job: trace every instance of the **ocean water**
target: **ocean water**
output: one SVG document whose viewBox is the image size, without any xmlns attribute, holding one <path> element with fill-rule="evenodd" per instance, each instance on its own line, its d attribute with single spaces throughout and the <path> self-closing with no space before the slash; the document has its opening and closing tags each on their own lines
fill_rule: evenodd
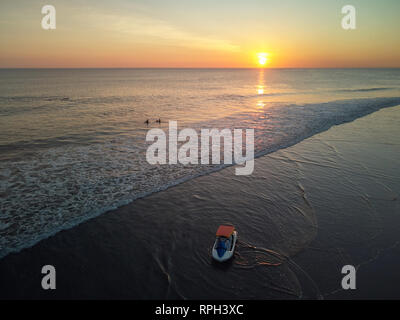
<svg viewBox="0 0 400 320">
<path fill-rule="evenodd" d="M 29 246 L 63 229 L 70 228 L 90 218 L 133 201 L 138 198 L 222 168 L 221 166 L 167 165 L 152 166 L 146 162 L 145 153 L 149 144 L 145 142 L 146 132 L 153 127 L 167 130 L 169 120 L 178 121 L 179 129 L 187 128 L 255 128 L 255 155 L 263 155 L 289 146 L 335 125 L 350 121 L 386 107 L 400 105 L 400 69 L 255 70 L 203 69 L 145 69 L 5 70 L 0 71 L 0 257 Z M 150 125 L 143 124 L 146 119 L 150 119 Z M 162 124 L 154 123 L 160 117 Z"/>
</svg>

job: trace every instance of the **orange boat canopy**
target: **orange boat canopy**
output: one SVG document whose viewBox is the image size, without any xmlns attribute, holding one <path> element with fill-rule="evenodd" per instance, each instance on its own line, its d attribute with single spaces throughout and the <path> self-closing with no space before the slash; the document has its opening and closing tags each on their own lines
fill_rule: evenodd
<svg viewBox="0 0 400 320">
<path fill-rule="evenodd" d="M 221 225 L 218 229 L 216 235 L 216 236 L 220 236 L 228 238 L 232 235 L 235 229 L 233 226 L 227 226 Z"/>
</svg>

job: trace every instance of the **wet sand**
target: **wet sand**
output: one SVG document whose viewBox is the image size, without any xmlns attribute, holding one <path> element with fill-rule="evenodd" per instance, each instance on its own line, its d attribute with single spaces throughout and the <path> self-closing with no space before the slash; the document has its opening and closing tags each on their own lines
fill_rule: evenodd
<svg viewBox="0 0 400 320">
<path fill-rule="evenodd" d="M 33 247 L 11 254 L 0 260 L 0 298 L 87 299 L 184 299 L 275 299 L 400 298 L 399 282 L 400 250 L 398 244 L 400 236 L 399 196 L 400 188 L 400 106 L 382 110 L 353 122 L 334 127 L 288 148 L 256 159 L 254 175 L 238 177 L 234 175 L 234 167 L 197 178 L 139 200 L 95 218 L 40 242 Z M 210 252 L 218 224 L 233 223 L 239 232 L 238 248 L 233 261 L 222 266 L 211 261 Z M 348 263 L 357 267 L 357 291 L 341 291 L 341 268 Z M 55 265 L 57 273 L 57 289 L 52 291 L 41 290 L 41 267 L 47 264 Z"/>
</svg>

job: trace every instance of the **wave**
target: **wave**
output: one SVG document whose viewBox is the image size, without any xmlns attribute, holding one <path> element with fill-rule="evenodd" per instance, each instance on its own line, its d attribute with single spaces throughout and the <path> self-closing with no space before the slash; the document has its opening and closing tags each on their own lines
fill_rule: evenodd
<svg viewBox="0 0 400 320">
<path fill-rule="evenodd" d="M 345 89 L 337 90 L 337 92 L 366 92 L 383 91 L 396 89 L 398 88 L 390 87 L 376 87 L 374 88 L 368 88 L 350 89 Z"/>
<path fill-rule="evenodd" d="M 0 206 L 2 214 L 0 218 L 0 258 L 30 246 L 62 230 L 73 227 L 84 221 L 148 195 L 200 176 L 222 169 L 230 165 L 176 165 L 152 166 L 145 161 L 146 146 L 144 132 L 143 136 L 119 138 L 112 141 L 81 146 L 74 145 L 52 148 L 42 152 L 38 152 L 34 159 L 27 159 L 19 161 L 0 161 Z M 336 125 L 351 121 L 384 108 L 400 105 L 400 97 L 393 98 L 381 98 L 342 100 L 316 104 L 294 105 L 274 105 L 260 112 L 250 112 L 236 114 L 210 122 L 194 124 L 194 128 L 255 128 L 255 158 L 292 145 Z"/>
<path fill-rule="evenodd" d="M 261 93 L 256 93 L 249 95 L 233 94 L 229 94 L 217 95 L 209 98 L 209 100 L 235 100 L 249 98 L 274 97 L 279 96 L 305 95 L 310 95 L 315 94 L 315 91 L 286 91 L 268 92 L 268 90 L 264 90 L 267 92 Z M 320 90 L 319 93 L 344 93 L 371 92 L 382 91 L 395 90 L 400 88 L 392 87 L 374 87 L 370 88 L 366 88 L 344 89 L 336 89 Z"/>
</svg>

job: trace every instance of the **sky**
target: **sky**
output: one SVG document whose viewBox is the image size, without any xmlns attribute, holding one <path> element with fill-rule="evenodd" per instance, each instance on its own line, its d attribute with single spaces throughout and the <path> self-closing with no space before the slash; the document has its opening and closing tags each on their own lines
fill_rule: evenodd
<svg viewBox="0 0 400 320">
<path fill-rule="evenodd" d="M 219 0 L 85 0 L 0 0 L 0 68 L 159 68 L 259 68 L 258 53 L 268 53 L 267 68 L 329 68 L 400 67 L 400 0 L 394 0 Z M 44 30 L 41 26 L 42 17 L 41 8 L 49 3 L 56 8 L 56 30 Z M 356 8 L 356 30 L 344 30 L 341 25 L 343 6 L 351 4 Z"/>
</svg>

